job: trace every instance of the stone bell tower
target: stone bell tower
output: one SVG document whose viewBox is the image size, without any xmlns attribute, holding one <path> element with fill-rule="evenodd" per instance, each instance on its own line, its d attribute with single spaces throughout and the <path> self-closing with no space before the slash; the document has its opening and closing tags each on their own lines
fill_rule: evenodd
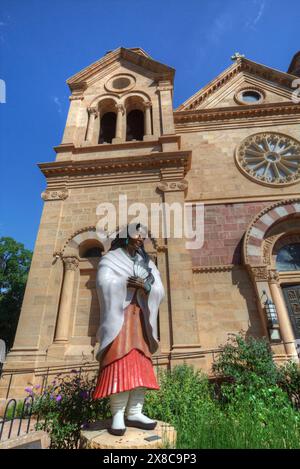
<svg viewBox="0 0 300 469">
<path fill-rule="evenodd" d="M 129 203 L 142 202 L 149 208 L 151 203 L 178 202 L 183 205 L 187 184 L 184 178 L 190 167 L 191 151 L 181 146 L 180 136 L 175 134 L 172 102 L 174 69 L 152 59 L 146 52 L 138 48 L 129 49 L 121 47 L 107 54 L 101 59 L 71 77 L 67 82 L 71 91 L 70 106 L 62 142 L 55 147 L 56 161 L 38 164 L 46 180 L 46 187 L 42 195 L 44 205 L 15 341 L 6 363 L 6 369 L 30 369 L 34 373 L 37 367 L 59 364 L 70 364 L 94 360 L 95 337 L 99 320 L 99 306 L 95 288 L 95 277 L 99 258 L 107 248 L 96 235 L 97 214 L 96 210 L 99 203 L 108 202 L 118 205 L 119 194 L 126 194 Z M 149 237 L 147 249 L 156 259 L 166 291 L 166 297 L 159 314 L 160 347 L 159 354 L 161 362 L 178 352 L 197 350 L 199 343 L 190 254 L 186 251 L 184 239 Z M 16 383 L 15 387 L 23 396 L 23 383 Z"/>
</svg>

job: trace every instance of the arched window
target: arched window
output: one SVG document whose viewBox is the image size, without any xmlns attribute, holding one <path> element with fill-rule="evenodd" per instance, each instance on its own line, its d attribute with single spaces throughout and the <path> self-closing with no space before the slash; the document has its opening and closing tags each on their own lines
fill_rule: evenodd
<svg viewBox="0 0 300 469">
<path fill-rule="evenodd" d="M 88 249 L 86 250 L 88 251 L 84 252 L 83 257 L 87 258 L 94 257 L 100 257 L 102 256 L 102 252 L 101 248 L 97 247 L 93 247 Z"/>
<path fill-rule="evenodd" d="M 300 270 L 300 243 L 296 243 L 292 244 L 288 244 L 284 246 L 278 251 L 276 259 L 276 267 L 278 271 L 289 271 Z"/>
<path fill-rule="evenodd" d="M 80 244 L 79 249 L 79 257 L 84 258 L 101 257 L 104 250 L 103 246 L 101 243 L 94 239 L 87 239 Z"/>
<path fill-rule="evenodd" d="M 100 127 L 99 142 L 97 143 L 112 143 L 112 140 L 115 136 L 116 130 L 116 114 L 113 112 L 107 112 L 102 116 L 101 121 Z"/>
<path fill-rule="evenodd" d="M 144 114 L 141 110 L 135 109 L 130 111 L 127 115 L 126 137 L 126 141 L 139 140 L 143 140 L 144 132 Z"/>
</svg>

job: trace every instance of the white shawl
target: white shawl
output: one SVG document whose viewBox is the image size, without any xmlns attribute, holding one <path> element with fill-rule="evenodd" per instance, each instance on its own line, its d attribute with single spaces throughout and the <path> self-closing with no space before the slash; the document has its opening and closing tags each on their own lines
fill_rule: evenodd
<svg viewBox="0 0 300 469">
<path fill-rule="evenodd" d="M 124 310 L 130 303 L 136 289 L 127 287 L 127 281 L 128 277 L 133 276 L 133 260 L 126 254 L 122 248 L 118 248 L 110 251 L 100 259 L 96 279 L 96 286 L 100 307 L 100 325 L 96 336 L 100 344 L 99 348 L 96 355 L 98 361 L 104 349 L 118 336 L 124 321 Z M 149 343 L 150 352 L 153 353 L 158 349 L 157 326 L 157 318 L 159 306 L 164 296 L 164 289 L 161 281 L 160 274 L 154 263 L 150 260 L 149 265 L 155 280 L 148 295 L 144 295 L 139 288 L 137 292 L 137 300 L 143 312 L 145 320 L 146 332 Z M 141 255 L 137 254 L 140 260 Z"/>
</svg>

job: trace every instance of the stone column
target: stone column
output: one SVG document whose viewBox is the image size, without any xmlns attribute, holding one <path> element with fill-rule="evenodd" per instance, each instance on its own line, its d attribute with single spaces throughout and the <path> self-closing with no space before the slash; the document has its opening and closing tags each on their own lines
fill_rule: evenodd
<svg viewBox="0 0 300 469">
<path fill-rule="evenodd" d="M 151 109 L 152 105 L 151 102 L 145 102 L 144 105 L 145 110 L 144 115 L 144 140 L 148 140 L 152 139 L 153 135 L 152 134 L 151 115 Z"/>
<path fill-rule="evenodd" d="M 125 113 L 125 109 L 123 105 L 121 104 L 116 104 L 115 107 L 117 111 L 116 127 L 116 131 L 115 138 L 113 138 L 112 143 L 117 143 L 121 142 L 125 140 L 124 138 L 125 124 L 124 119 Z"/>
<path fill-rule="evenodd" d="M 94 128 L 95 124 L 95 120 L 98 115 L 98 112 L 96 108 L 94 107 L 90 107 L 87 109 L 89 117 L 88 122 L 86 137 L 86 141 L 90 142 L 91 143 L 95 143 L 91 140 L 93 140 Z"/>
<path fill-rule="evenodd" d="M 62 343 L 67 343 L 69 338 L 69 323 L 71 314 L 71 310 L 76 269 L 77 271 L 79 264 L 79 260 L 75 257 L 63 257 L 64 267 L 64 275 L 60 305 L 54 342 L 55 344 Z"/>
<path fill-rule="evenodd" d="M 168 281 L 169 300 L 171 321 L 170 325 L 171 333 L 171 344 L 173 352 L 186 352 L 196 350 L 200 348 L 199 338 L 198 321 L 196 311 L 196 305 L 194 293 L 192 266 L 191 256 L 185 245 L 186 241 L 183 236 L 179 238 L 174 237 L 174 226 L 173 219 L 169 222 L 171 217 L 167 213 L 174 203 L 182 209 L 182 219 L 184 219 L 184 191 L 187 187 L 186 181 L 180 180 L 176 181 L 163 181 L 158 185 L 158 189 L 163 193 L 163 201 L 165 205 L 165 209 L 163 215 L 165 226 L 169 224 L 170 230 L 169 236 L 165 238 Z M 176 209 L 174 204 L 173 208 Z"/>
<path fill-rule="evenodd" d="M 295 343 L 295 339 L 288 313 L 284 299 L 282 293 L 278 280 L 279 280 L 278 272 L 275 270 L 269 270 L 269 286 L 272 299 L 276 307 L 279 323 L 280 331 L 282 339 L 285 344 L 285 349 L 287 354 L 295 360 L 298 361 L 298 356 L 296 347 Z"/>
</svg>

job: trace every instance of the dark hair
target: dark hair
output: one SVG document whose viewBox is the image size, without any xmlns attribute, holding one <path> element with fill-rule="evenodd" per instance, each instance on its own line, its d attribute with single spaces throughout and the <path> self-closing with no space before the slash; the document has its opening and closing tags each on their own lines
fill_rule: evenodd
<svg viewBox="0 0 300 469">
<path fill-rule="evenodd" d="M 138 223 L 136 224 L 131 224 L 127 225 L 127 227 L 122 230 L 121 229 L 114 240 L 113 238 L 111 245 L 110 250 L 114 250 L 120 248 L 125 248 L 127 244 L 127 240 L 130 238 L 129 229 L 130 227 L 137 231 L 140 230 L 144 230 L 147 234 L 147 227 L 141 224 L 142 223 Z M 144 246 L 141 246 L 137 251 L 142 257 L 144 261 L 148 264 L 150 260 L 149 256 L 146 252 L 144 248 Z M 121 237 L 119 236 L 122 235 Z"/>
</svg>

